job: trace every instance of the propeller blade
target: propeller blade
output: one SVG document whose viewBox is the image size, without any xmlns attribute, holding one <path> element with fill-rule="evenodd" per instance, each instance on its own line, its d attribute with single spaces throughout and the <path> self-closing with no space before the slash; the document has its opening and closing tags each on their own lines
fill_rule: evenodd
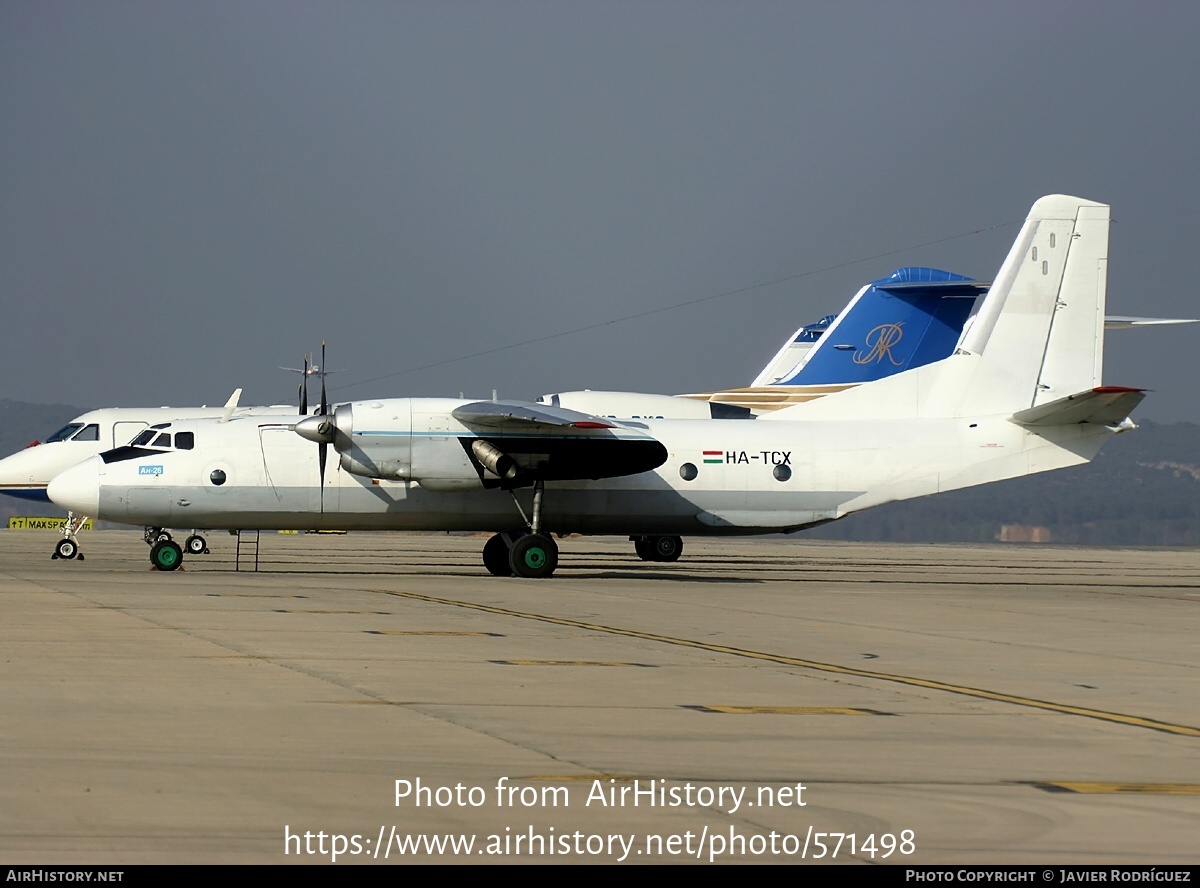
<svg viewBox="0 0 1200 888">
<path fill-rule="evenodd" d="M 309 357 L 306 353 L 304 357 L 304 361 L 302 373 L 302 379 L 300 387 L 300 414 L 307 415 L 308 408 L 307 389 L 307 379 L 309 375 Z"/>
<path fill-rule="evenodd" d="M 322 340 L 321 363 L 320 371 L 321 383 L 321 393 L 320 414 L 325 416 L 328 412 L 328 404 L 326 395 L 325 368 L 326 363 L 325 358 L 326 343 L 324 339 Z"/>
</svg>

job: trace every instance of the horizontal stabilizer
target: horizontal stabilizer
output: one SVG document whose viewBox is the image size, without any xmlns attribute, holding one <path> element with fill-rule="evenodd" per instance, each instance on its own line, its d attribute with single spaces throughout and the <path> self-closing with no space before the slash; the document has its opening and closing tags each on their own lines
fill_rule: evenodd
<svg viewBox="0 0 1200 888">
<path fill-rule="evenodd" d="M 1119 329 L 1146 326 L 1169 325 L 1196 323 L 1198 319 L 1184 319 L 1152 318 L 1108 315 L 1105 319 L 1105 329 Z"/>
<path fill-rule="evenodd" d="M 1145 390 L 1114 386 L 1103 386 L 1017 412 L 1012 417 L 1013 421 L 1028 426 L 1068 425 L 1082 423 L 1090 423 L 1110 426 L 1120 424 L 1145 397 Z"/>
<path fill-rule="evenodd" d="M 959 276 L 955 276 L 944 280 L 920 281 L 893 281 L 889 279 L 873 284 L 877 289 L 889 293 L 918 293 L 924 295 L 935 295 L 941 298 L 975 298 L 986 293 L 992 282 L 977 281 Z M 892 274 L 894 276 L 909 269 L 902 269 Z M 943 272 L 949 276 L 954 273 Z"/>
</svg>

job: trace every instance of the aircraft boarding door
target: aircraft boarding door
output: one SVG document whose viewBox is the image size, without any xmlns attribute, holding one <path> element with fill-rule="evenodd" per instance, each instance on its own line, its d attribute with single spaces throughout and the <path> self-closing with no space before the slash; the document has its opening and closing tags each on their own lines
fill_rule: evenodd
<svg viewBox="0 0 1200 888">
<path fill-rule="evenodd" d="M 318 445 L 306 441 L 284 426 L 263 426 L 258 429 L 263 460 L 264 485 L 269 492 L 269 511 L 296 513 L 317 513 L 320 509 L 321 485 L 318 463 Z"/>
<path fill-rule="evenodd" d="M 114 448 L 126 445 L 140 432 L 147 427 L 147 423 L 135 421 L 114 422 L 111 430 L 112 434 L 110 442 L 105 442 L 106 448 Z"/>
</svg>

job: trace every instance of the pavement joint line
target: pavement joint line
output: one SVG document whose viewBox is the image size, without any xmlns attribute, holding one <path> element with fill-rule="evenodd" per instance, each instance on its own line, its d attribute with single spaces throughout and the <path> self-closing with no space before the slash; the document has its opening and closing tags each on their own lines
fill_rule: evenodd
<svg viewBox="0 0 1200 888">
<path fill-rule="evenodd" d="M 828 673 L 888 682 L 1036 709 L 1172 734 L 1200 738 L 1200 727 L 1176 724 L 1143 717 L 1076 706 L 910 676 L 868 670 L 700 641 L 516 610 L 467 601 L 389 590 L 373 590 L 377 593 L 417 601 L 445 605 L 632 638 L 674 645 Z"/>
</svg>

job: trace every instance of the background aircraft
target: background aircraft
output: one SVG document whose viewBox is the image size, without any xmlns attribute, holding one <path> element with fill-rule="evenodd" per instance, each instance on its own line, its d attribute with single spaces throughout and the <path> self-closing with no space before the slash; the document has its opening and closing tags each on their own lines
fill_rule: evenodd
<svg viewBox="0 0 1200 888">
<path fill-rule="evenodd" d="M 233 416 L 257 416 L 294 412 L 294 408 L 284 405 L 265 407 L 237 407 L 241 392 L 238 388 L 222 408 L 174 408 L 165 406 L 153 408 L 103 408 L 81 414 L 47 438 L 0 460 L 0 493 L 35 502 L 50 502 L 46 487 L 55 476 L 88 458 L 128 443 L 137 437 L 143 447 L 157 449 L 172 446 L 171 435 L 163 429 L 174 420 L 197 418 L 223 419 Z M 78 530 L 88 518 L 88 514 L 69 511 L 63 530 L 63 538 L 56 543 L 52 557 L 68 559 L 82 556 L 77 537 Z M 207 552 L 206 539 L 194 532 L 185 541 L 184 547 L 191 555 Z M 146 526 L 147 543 L 172 537 L 162 526 Z"/>
<path fill-rule="evenodd" d="M 80 415 L 42 442 L 36 441 L 25 449 L 0 460 L 0 493 L 27 500 L 49 502 L 46 489 L 50 481 L 62 471 L 90 457 L 136 440 L 139 446 L 155 449 L 172 447 L 171 434 L 163 430 L 174 419 L 217 417 L 226 422 L 233 415 L 262 415 L 294 412 L 289 406 L 237 407 L 242 391 L 239 387 L 221 408 L 170 408 L 103 408 Z M 69 511 L 63 527 L 63 537 L 55 546 L 52 559 L 83 558 L 76 534 L 89 516 Z M 318 374 L 324 391 L 324 373 L 306 354 L 298 393 L 300 414 L 307 414 L 307 378 Z M 207 554 L 206 538 L 194 532 L 185 539 L 184 548 L 191 554 Z M 171 539 L 171 534 L 161 526 L 146 526 L 144 535 L 148 544 Z M 321 358 L 324 363 L 326 342 L 322 341 Z"/>
<path fill-rule="evenodd" d="M 228 526 L 286 528 L 494 530 L 482 553 L 489 572 L 540 578 L 554 573 L 558 548 L 549 533 L 628 534 L 665 558 L 679 557 L 683 534 L 756 534 L 802 530 L 879 504 L 1087 462 L 1111 435 L 1134 427 L 1126 416 L 1143 399 L 1142 391 L 1101 385 L 1109 207 L 1061 194 L 1037 200 L 987 295 L 949 357 L 749 420 L 611 420 L 550 405 L 423 398 L 350 402 L 310 417 L 240 417 L 224 423 L 196 419 L 171 425 L 171 431 L 189 433 L 194 447 L 165 452 L 125 446 L 70 469 L 50 483 L 50 497 L 62 506 L 122 522 Z M 172 540 L 155 544 L 150 559 L 162 569 L 178 567 L 183 553 Z M 337 454 L 338 470 L 326 471 L 329 447 Z"/>
</svg>

